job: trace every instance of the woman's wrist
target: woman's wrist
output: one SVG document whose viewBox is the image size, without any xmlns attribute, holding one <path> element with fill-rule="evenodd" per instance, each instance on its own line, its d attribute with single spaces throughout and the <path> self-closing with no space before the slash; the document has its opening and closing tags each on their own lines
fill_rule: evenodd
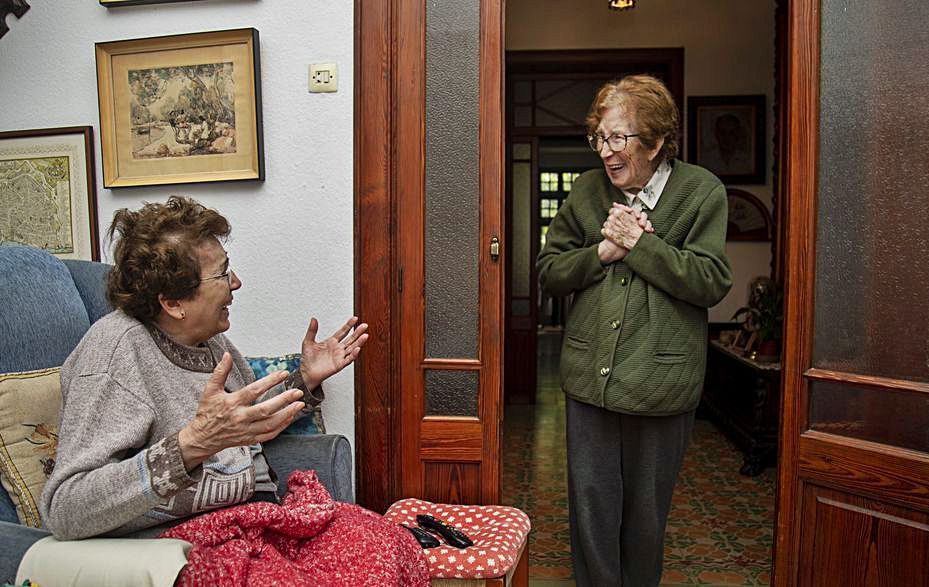
<svg viewBox="0 0 929 587">
<path fill-rule="evenodd" d="M 200 443 L 194 439 L 195 434 L 189 424 L 178 433 L 178 445 L 185 468 L 188 473 L 204 462 L 210 455 L 209 451 Z"/>
</svg>

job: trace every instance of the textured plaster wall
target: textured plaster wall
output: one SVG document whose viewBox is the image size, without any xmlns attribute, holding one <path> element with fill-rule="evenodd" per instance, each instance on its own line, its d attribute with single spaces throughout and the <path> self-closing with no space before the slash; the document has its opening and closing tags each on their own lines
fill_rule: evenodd
<svg viewBox="0 0 929 587">
<path fill-rule="evenodd" d="M 606 0 L 508 0 L 506 7 L 506 50 L 590 49 L 666 47 L 684 47 L 685 96 L 696 95 L 765 94 L 769 110 L 767 127 L 768 147 L 767 161 L 768 175 L 766 184 L 749 186 L 733 185 L 751 192 L 770 207 L 772 189 L 770 169 L 773 165 L 773 142 L 774 42 L 774 0 L 640 0 L 636 9 L 622 12 L 608 11 Z M 728 321 L 735 310 L 746 303 L 748 283 L 755 275 L 770 274 L 771 251 L 770 243 L 748 242 L 729 242 L 727 248 L 734 275 L 734 285 L 729 295 L 710 312 L 710 321 Z"/>
<path fill-rule="evenodd" d="M 352 140 L 353 14 L 352 2 L 320 0 L 210 0 L 106 9 L 93 0 L 35 0 L 22 19 L 8 18 L 10 30 L 0 41 L 0 130 L 83 125 L 94 125 L 98 186 L 98 213 L 103 234 L 116 208 L 139 206 L 142 201 L 162 201 L 172 194 L 186 194 L 225 214 L 234 228 L 228 247 L 233 267 L 244 284 L 231 309 L 231 339 L 248 355 L 297 352 L 311 314 L 319 317 L 322 332 L 329 333 L 353 312 Z M 102 183 L 94 51 L 94 42 L 254 26 L 260 33 L 266 181 L 103 190 Z M 328 383 L 324 414 L 329 431 L 354 437 L 353 376 L 351 367 Z M 307 64 L 333 61 L 340 67 L 339 92 L 332 94 L 307 94 Z"/>
</svg>

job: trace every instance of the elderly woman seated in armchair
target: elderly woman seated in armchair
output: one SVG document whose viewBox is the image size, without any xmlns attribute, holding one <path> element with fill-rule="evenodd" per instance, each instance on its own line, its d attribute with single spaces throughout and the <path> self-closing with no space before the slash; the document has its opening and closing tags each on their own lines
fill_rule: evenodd
<svg viewBox="0 0 929 587">
<path fill-rule="evenodd" d="M 223 333 L 230 328 L 230 309 L 234 292 L 242 286 L 220 241 L 231 233 L 228 221 L 218 213 L 184 197 L 173 197 L 163 204 L 147 204 L 137 211 L 118 210 L 108 235 L 115 240 L 114 266 L 108 278 L 108 297 L 116 310 L 95 322 L 61 368 L 62 410 L 57 461 L 42 494 L 40 508 L 47 528 L 61 541 L 97 536 L 154 536 L 196 514 L 237 504 L 266 501 L 278 503 L 276 475 L 264 456 L 261 443 L 274 438 L 299 415 L 322 401 L 321 382 L 356 360 L 369 335 L 354 316 L 329 337 L 317 342 L 318 322 L 312 318 L 303 341 L 299 371 L 272 373 L 257 381 L 242 355 Z M 358 526 L 384 524 L 382 519 L 351 504 Z M 397 534 L 419 556 L 417 544 L 401 530 Z"/>
</svg>

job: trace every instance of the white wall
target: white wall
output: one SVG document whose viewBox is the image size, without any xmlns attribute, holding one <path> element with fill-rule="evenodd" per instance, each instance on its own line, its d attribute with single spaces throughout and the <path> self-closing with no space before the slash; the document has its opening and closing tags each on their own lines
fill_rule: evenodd
<svg viewBox="0 0 929 587">
<path fill-rule="evenodd" d="M 353 3 L 345 0 L 210 0 L 107 9 L 93 0 L 44 0 L 31 2 L 31 9 L 20 20 L 9 16 L 10 31 L 0 40 L 0 131 L 78 125 L 94 125 L 98 186 L 98 213 L 102 235 L 117 208 L 139 206 L 142 201 L 162 201 L 172 194 L 186 194 L 225 214 L 234 228 L 228 247 L 233 267 L 245 285 L 235 295 L 230 336 L 246 355 L 297 353 L 311 313 L 319 318 L 322 332 L 329 334 L 353 312 L 353 70 Z M 103 190 L 94 55 L 94 42 L 254 26 L 260 33 L 266 181 Z M 330 381 L 323 408 L 328 430 L 354 438 L 353 371 L 348 369 Z M 333 61 L 339 65 L 339 92 L 332 94 L 307 94 L 307 64 Z"/>
<path fill-rule="evenodd" d="M 768 146 L 767 164 L 768 176 L 766 185 L 734 186 L 752 192 L 771 208 L 771 168 L 773 164 L 774 16 L 774 0 L 641 0 L 635 9 L 619 12 L 609 11 L 607 0 L 508 0 L 506 7 L 506 50 L 590 49 L 668 47 L 684 47 L 685 96 L 745 94 L 766 94 L 769 111 L 767 128 Z M 770 274 L 770 243 L 731 242 L 726 246 L 734 273 L 734 285 L 729 295 L 710 312 L 710 321 L 728 321 L 736 309 L 746 303 L 748 283 L 755 275 Z"/>
</svg>

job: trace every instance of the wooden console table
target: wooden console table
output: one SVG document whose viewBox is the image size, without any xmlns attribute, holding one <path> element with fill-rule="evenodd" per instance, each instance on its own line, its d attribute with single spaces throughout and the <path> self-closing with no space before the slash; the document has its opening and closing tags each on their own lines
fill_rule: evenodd
<svg viewBox="0 0 929 587">
<path fill-rule="evenodd" d="M 711 340 L 709 344 L 706 378 L 700 407 L 745 454 L 740 474 L 751 476 L 760 474 L 766 466 L 776 464 L 779 417 L 780 363 L 761 362 L 739 355 L 717 341 Z"/>
</svg>

